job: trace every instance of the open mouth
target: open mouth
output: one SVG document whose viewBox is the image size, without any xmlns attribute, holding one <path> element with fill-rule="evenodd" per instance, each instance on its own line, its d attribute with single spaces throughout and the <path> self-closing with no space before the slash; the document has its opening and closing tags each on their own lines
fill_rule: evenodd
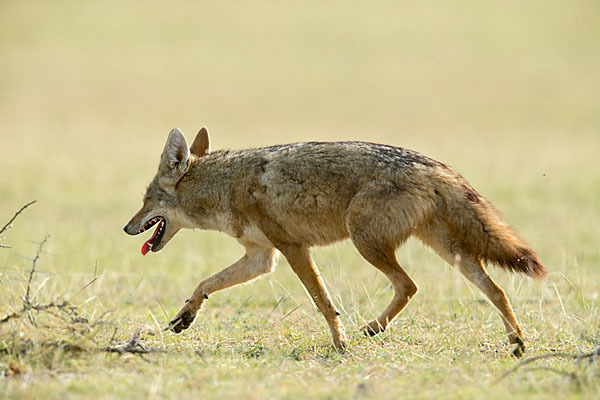
<svg viewBox="0 0 600 400">
<path fill-rule="evenodd" d="M 161 240 L 165 230 L 166 222 L 163 217 L 157 216 L 148 221 L 141 230 L 136 233 L 139 234 L 144 232 L 152 227 L 157 224 L 158 225 L 153 234 L 151 238 L 145 242 L 141 249 L 142 255 L 145 255 L 151 250 L 159 244 Z"/>
</svg>

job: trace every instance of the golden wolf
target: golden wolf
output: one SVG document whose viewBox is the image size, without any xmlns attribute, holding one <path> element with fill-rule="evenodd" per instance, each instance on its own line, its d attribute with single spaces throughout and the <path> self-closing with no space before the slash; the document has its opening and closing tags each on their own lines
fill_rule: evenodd
<svg viewBox="0 0 600 400">
<path fill-rule="evenodd" d="M 483 266 L 487 262 L 540 279 L 547 273 L 536 255 L 502 219 L 489 201 L 470 186 L 462 176 L 446 165 L 411 150 L 380 144 L 361 142 L 315 142 L 287 144 L 241 151 L 211 151 L 208 130 L 202 127 L 190 148 L 181 130 L 171 130 L 163 151 L 157 173 L 147 189 L 142 207 L 124 228 L 126 234 L 137 235 L 158 224 L 153 236 L 142 246 L 142 253 L 160 251 L 181 228 L 196 228 L 222 231 L 236 238 L 245 248 L 245 255 L 230 266 L 201 282 L 167 328 L 177 333 L 189 327 L 204 301 L 214 292 L 249 281 L 273 270 L 279 253 L 283 254 L 308 291 L 329 325 L 335 347 L 343 350 L 346 346 L 346 338 L 340 318 L 309 251 L 312 246 L 325 245 L 349 238 L 364 258 L 387 276 L 396 291 L 392 301 L 379 317 L 362 328 L 366 335 L 375 335 L 383 331 L 417 292 L 417 286 L 396 260 L 395 250 L 413 234 L 456 268 L 486 295 L 501 313 L 513 354 L 520 357 L 524 350 L 523 335 L 505 293 L 490 277 Z"/>
</svg>

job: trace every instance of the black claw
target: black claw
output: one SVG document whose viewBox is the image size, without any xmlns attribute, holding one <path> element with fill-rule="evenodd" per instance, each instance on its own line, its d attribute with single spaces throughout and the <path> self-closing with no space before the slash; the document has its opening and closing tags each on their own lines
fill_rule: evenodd
<svg viewBox="0 0 600 400">
<path fill-rule="evenodd" d="M 339 352 L 344 353 L 348 348 L 347 342 L 345 341 L 341 341 L 339 344 L 339 346 L 336 346 L 336 348 Z"/>
<path fill-rule="evenodd" d="M 522 357 L 524 352 L 520 347 L 517 347 L 511 351 L 511 355 L 515 357 L 516 358 L 520 358 Z"/>
<path fill-rule="evenodd" d="M 163 330 L 168 331 L 170 330 L 176 333 L 179 333 L 181 330 L 181 322 L 182 322 L 180 318 L 175 318 L 169 322 L 169 325 Z"/>
<path fill-rule="evenodd" d="M 525 351 L 525 346 L 523 340 L 519 337 L 514 338 L 515 342 L 516 343 L 512 343 L 510 347 L 510 351 L 512 355 L 516 358 L 521 358 L 523 355 Z"/>
</svg>

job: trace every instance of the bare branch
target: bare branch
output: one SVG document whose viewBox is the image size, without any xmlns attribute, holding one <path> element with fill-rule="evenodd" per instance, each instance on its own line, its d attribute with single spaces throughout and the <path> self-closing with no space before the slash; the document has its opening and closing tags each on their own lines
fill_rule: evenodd
<svg viewBox="0 0 600 400">
<path fill-rule="evenodd" d="M 33 276 L 35 272 L 36 266 L 43 248 L 43 247 L 49 238 L 51 236 L 47 235 L 46 235 L 42 242 L 41 242 L 38 250 L 36 253 L 34 258 L 32 262 L 32 268 L 31 268 L 26 289 L 26 291 L 24 299 L 23 299 L 26 304 L 30 304 L 30 289 Z"/>
<path fill-rule="evenodd" d="M 22 310 L 18 312 L 12 312 L 14 313 L 5 316 L 4 318 L 0 319 L 0 324 L 8 322 L 11 319 L 20 317 L 20 313 L 24 311 Z"/>
<path fill-rule="evenodd" d="M 34 200 L 24 205 L 20 210 L 16 212 L 12 218 L 0 229 L 0 234 L 1 234 L 9 229 L 10 229 L 12 222 L 28 207 L 37 202 L 37 200 Z M 11 246 L 2 245 L 1 247 L 5 248 Z"/>
<path fill-rule="evenodd" d="M 578 379 L 577 373 L 573 372 L 568 372 L 560 370 L 556 368 L 540 366 L 538 367 L 533 367 L 524 369 L 524 371 L 530 372 L 539 371 L 551 372 L 564 377 L 574 379 Z"/>
<path fill-rule="evenodd" d="M 560 352 L 554 353 L 549 353 L 533 357 L 528 358 L 522 361 L 517 365 L 513 368 L 504 373 L 501 377 L 497 379 L 494 383 L 498 383 L 499 382 L 519 369 L 527 365 L 540 360 L 554 358 L 558 358 L 563 359 L 580 361 L 586 359 L 590 359 L 591 363 L 599 358 L 600 350 L 600 346 L 594 350 L 590 352 L 581 354 L 565 353 Z M 536 370 L 545 369 L 542 367 L 538 367 L 534 368 L 526 369 L 527 370 Z M 567 373 L 561 371 L 560 373 L 566 375 Z M 560 372 L 554 371 L 552 371 L 558 373 Z M 568 376 L 574 376 L 573 374 Z"/>
<path fill-rule="evenodd" d="M 32 303 L 30 297 L 32 280 L 36 270 L 37 263 L 41 254 L 43 247 L 49 238 L 51 236 L 47 235 L 40 244 L 38 249 L 32 261 L 32 267 L 29 274 L 25 295 L 21 299 L 24 305 L 21 310 L 11 313 L 0 319 L 0 324 L 5 323 L 12 319 L 21 317 L 21 314 L 25 313 L 30 318 L 31 322 L 35 324 L 35 322 L 32 317 L 28 312 L 32 309 L 38 311 L 48 311 L 54 308 L 59 309 L 59 310 L 68 307 L 68 302 L 56 303 L 52 302 L 48 304 L 42 305 Z M 23 210 L 27 206 L 24 206 L 19 212 Z M 36 201 L 29 203 L 29 205 L 34 203 Z"/>
<path fill-rule="evenodd" d="M 107 352 L 113 352 L 122 355 L 126 353 L 137 354 L 143 358 L 143 354 L 146 354 L 159 352 L 163 352 L 162 350 L 153 348 L 147 348 L 140 340 L 141 330 L 137 330 L 134 334 L 131 339 L 125 342 L 119 343 L 115 345 L 110 345 L 99 350 Z M 113 336 L 111 343 L 114 339 L 114 333 Z M 114 332 L 116 335 L 116 328 Z"/>
<path fill-rule="evenodd" d="M 24 307 L 20 310 L 7 315 L 0 320 L 0 324 L 5 323 L 12 319 L 21 317 L 23 313 L 24 313 L 30 310 L 41 311 L 49 311 L 53 309 L 59 309 L 57 310 L 65 309 L 70 307 L 68 303 L 65 301 L 61 303 L 56 303 L 54 302 L 42 305 L 33 305 L 27 302 Z"/>
</svg>

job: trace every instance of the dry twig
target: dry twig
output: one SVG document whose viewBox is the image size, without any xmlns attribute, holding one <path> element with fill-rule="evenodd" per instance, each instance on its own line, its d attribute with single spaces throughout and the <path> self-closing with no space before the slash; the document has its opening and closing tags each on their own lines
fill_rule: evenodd
<svg viewBox="0 0 600 400">
<path fill-rule="evenodd" d="M 24 303 L 27 305 L 31 303 L 30 298 L 30 294 L 31 284 L 36 268 L 40 255 L 42 251 L 43 247 L 49 238 L 51 236 L 46 235 L 42 242 L 41 241 L 39 247 L 32 261 L 32 267 L 30 271 L 27 285 L 26 290 L 25 296 L 23 299 Z"/>
<path fill-rule="evenodd" d="M 0 230 L 0 235 L 6 231 L 12 228 L 12 222 L 28 207 L 37 202 L 37 200 L 34 200 L 24 205 L 21 209 L 16 212 L 13 216 Z M 11 248 L 11 246 L 2 244 L 0 244 L 0 248 Z"/>
<path fill-rule="evenodd" d="M 28 316 L 30 321 L 35 325 L 35 321 L 29 312 L 32 310 L 37 311 L 43 311 L 53 314 L 54 310 L 60 311 L 69 316 L 72 322 L 88 322 L 85 319 L 78 316 L 76 307 L 70 305 L 67 301 L 57 302 L 52 302 L 45 304 L 38 304 L 33 302 L 33 299 L 30 298 L 31 294 L 31 286 L 34 275 L 36 271 L 36 267 L 44 246 L 49 238 L 48 234 L 40 244 L 38 249 L 32 261 L 32 266 L 30 270 L 24 296 L 21 299 L 23 303 L 23 307 L 19 310 L 7 315 L 0 320 L 0 324 L 6 323 L 12 319 L 21 317 L 24 313 Z"/>
<path fill-rule="evenodd" d="M 32 311 L 45 312 L 70 324 L 76 323 L 81 324 L 90 331 L 95 327 L 101 325 L 112 325 L 103 320 L 104 316 L 110 312 L 106 311 L 92 323 L 86 318 L 79 315 L 78 307 L 71 305 L 70 301 L 95 282 L 98 278 L 95 268 L 93 279 L 68 300 L 55 301 L 45 304 L 40 304 L 36 302 L 32 293 L 32 286 L 33 278 L 36 272 L 37 264 L 43 251 L 44 246 L 50 237 L 48 234 L 41 242 L 32 260 L 31 268 L 29 272 L 24 295 L 20 298 L 23 304 L 22 308 L 7 315 L 0 319 L 0 324 L 6 323 L 13 319 L 21 318 L 24 314 L 33 325 L 37 325 Z M 136 354 L 147 361 L 142 355 L 146 354 L 165 351 L 154 348 L 147 348 L 140 340 L 141 330 L 136 331 L 134 335 L 127 341 L 112 345 L 118 329 L 116 325 L 108 346 L 95 348 L 96 351 L 123 354 L 127 353 Z M 45 346 L 67 348 L 71 350 L 86 351 L 84 347 L 79 345 L 59 342 L 47 342 Z M 14 220 L 28 207 L 37 201 L 32 201 L 21 208 L 0 230 L 0 234 L 10 229 Z M 0 245 L 5 248 L 10 246 Z"/>
<path fill-rule="evenodd" d="M 597 347 L 594 351 L 582 354 L 564 353 L 560 352 L 554 353 L 549 353 L 525 359 L 517 365 L 503 374 L 503 375 L 494 382 L 495 383 L 499 382 L 523 367 L 534 362 L 545 359 L 555 358 L 571 360 L 575 360 L 578 363 L 588 359 L 590 363 L 596 361 L 600 356 L 600 347 Z M 547 367 L 536 367 L 527 369 L 528 371 L 537 370 L 550 370 L 558 374 L 570 377 L 576 377 L 576 373 L 572 372 L 570 373 Z"/>
<path fill-rule="evenodd" d="M 100 349 L 102 351 L 113 353 L 117 353 L 121 355 L 128 353 L 133 354 L 137 354 L 145 360 L 142 355 L 146 354 L 159 352 L 163 352 L 162 350 L 154 348 L 147 348 L 140 340 L 141 332 L 142 331 L 138 329 L 134 334 L 128 341 L 119 343 L 115 345 L 110 345 Z M 113 334 L 113 338 L 111 341 L 115 338 Z"/>
</svg>

